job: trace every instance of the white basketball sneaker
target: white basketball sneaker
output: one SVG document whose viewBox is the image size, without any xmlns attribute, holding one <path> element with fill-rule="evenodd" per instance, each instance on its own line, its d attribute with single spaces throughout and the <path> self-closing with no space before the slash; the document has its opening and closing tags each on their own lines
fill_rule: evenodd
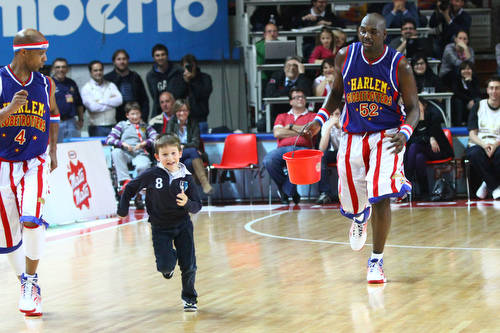
<svg viewBox="0 0 500 333">
<path fill-rule="evenodd" d="M 36 274 L 32 277 L 28 277 L 23 273 L 21 277 L 21 294 L 19 302 L 19 310 L 24 313 L 28 316 L 42 316 L 41 301 L 40 288 L 37 283 L 38 279 L 38 275 Z"/>
<path fill-rule="evenodd" d="M 494 200 L 500 199 L 500 186 L 499 186 L 492 192 L 492 196 Z"/>
<path fill-rule="evenodd" d="M 478 189 L 476 193 L 476 196 L 481 199 L 485 199 L 487 197 L 488 193 L 488 191 L 487 184 L 483 181 L 481 185 Z"/>
<path fill-rule="evenodd" d="M 383 269 L 383 259 L 377 260 L 379 259 L 374 259 L 370 258 L 368 261 L 367 274 L 367 282 L 370 284 L 379 284 L 384 283 L 386 282 L 386 278 Z"/>
<path fill-rule="evenodd" d="M 367 222 L 371 214 L 371 207 L 369 207 L 367 211 L 359 218 L 354 217 L 350 229 L 349 234 L 350 244 L 353 251 L 359 251 L 363 248 L 367 238 Z"/>
</svg>

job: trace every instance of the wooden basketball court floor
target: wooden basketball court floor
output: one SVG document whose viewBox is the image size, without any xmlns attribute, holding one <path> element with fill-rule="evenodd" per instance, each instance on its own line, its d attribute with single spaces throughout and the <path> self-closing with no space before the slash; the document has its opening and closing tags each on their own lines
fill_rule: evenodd
<svg viewBox="0 0 500 333">
<path fill-rule="evenodd" d="M 388 284 L 371 287 L 366 284 L 366 262 L 371 250 L 369 245 L 359 252 L 353 252 L 348 243 L 349 221 L 341 216 L 336 205 L 319 207 L 305 204 L 290 208 L 278 205 L 207 207 L 194 217 L 198 269 L 196 287 L 199 294 L 199 312 L 183 313 L 180 296 L 180 273 L 177 266 L 173 279 L 165 280 L 156 270 L 152 248 L 150 227 L 140 212 L 131 212 L 130 218 L 121 222 L 115 218 L 49 229 L 47 250 L 39 268 L 44 314 L 41 319 L 26 319 L 17 309 L 19 285 L 4 255 L 0 257 L 0 332 L 355 332 L 500 332 L 500 202 L 480 201 L 468 204 L 462 201 L 437 205 L 420 203 L 393 205 L 393 222 L 384 258 Z"/>
</svg>

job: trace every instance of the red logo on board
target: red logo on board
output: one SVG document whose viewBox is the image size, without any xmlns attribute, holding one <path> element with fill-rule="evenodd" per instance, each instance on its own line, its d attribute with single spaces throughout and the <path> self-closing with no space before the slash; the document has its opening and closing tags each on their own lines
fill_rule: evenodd
<svg viewBox="0 0 500 333">
<path fill-rule="evenodd" d="M 73 200 L 77 208 L 81 210 L 83 206 L 87 206 L 87 208 L 90 208 L 89 200 L 91 197 L 91 192 L 86 176 L 86 171 L 84 166 L 81 161 L 77 160 L 77 156 L 75 151 L 69 151 L 68 154 L 70 161 L 68 165 L 68 170 L 67 177 L 73 192 Z"/>
</svg>

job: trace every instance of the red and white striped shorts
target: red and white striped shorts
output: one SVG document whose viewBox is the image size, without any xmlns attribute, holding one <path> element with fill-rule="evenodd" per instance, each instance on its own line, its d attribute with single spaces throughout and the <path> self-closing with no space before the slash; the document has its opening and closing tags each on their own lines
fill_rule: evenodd
<svg viewBox="0 0 500 333">
<path fill-rule="evenodd" d="M 384 136 L 385 133 L 391 134 L 396 133 L 398 129 L 392 129 L 365 135 L 345 133 L 341 137 L 337 163 L 339 178 L 339 195 L 342 208 L 346 215 L 354 215 L 362 213 L 369 205 L 387 197 L 400 197 L 411 190 L 411 183 L 405 178 L 403 160 L 405 149 L 397 154 L 392 153 L 392 149 L 387 149 L 391 146 L 390 138 Z"/>
<path fill-rule="evenodd" d="M 48 178 L 50 170 L 50 157 L 45 153 L 28 161 L 12 162 L 0 159 L 0 252 L 7 252 L 6 249 L 17 246 L 21 240 L 21 228 L 20 217 L 31 219 L 40 219 L 43 213 L 43 208 L 48 190 Z"/>
</svg>

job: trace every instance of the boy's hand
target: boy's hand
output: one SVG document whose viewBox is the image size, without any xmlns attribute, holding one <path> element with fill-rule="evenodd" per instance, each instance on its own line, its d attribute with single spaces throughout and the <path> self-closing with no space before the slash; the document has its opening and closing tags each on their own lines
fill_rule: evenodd
<svg viewBox="0 0 500 333">
<path fill-rule="evenodd" d="M 142 149 L 146 146 L 146 142 L 144 141 L 142 142 L 137 144 L 134 148 L 135 151 L 137 151 Z"/>
<path fill-rule="evenodd" d="M 185 206 L 188 200 L 188 198 L 186 194 L 185 195 L 184 190 L 181 190 L 181 194 L 180 192 L 177 196 L 177 200 L 176 201 L 178 205 L 182 207 Z"/>
<path fill-rule="evenodd" d="M 133 151 L 133 147 L 126 143 L 122 143 L 122 147 L 127 151 L 131 152 Z"/>
</svg>

